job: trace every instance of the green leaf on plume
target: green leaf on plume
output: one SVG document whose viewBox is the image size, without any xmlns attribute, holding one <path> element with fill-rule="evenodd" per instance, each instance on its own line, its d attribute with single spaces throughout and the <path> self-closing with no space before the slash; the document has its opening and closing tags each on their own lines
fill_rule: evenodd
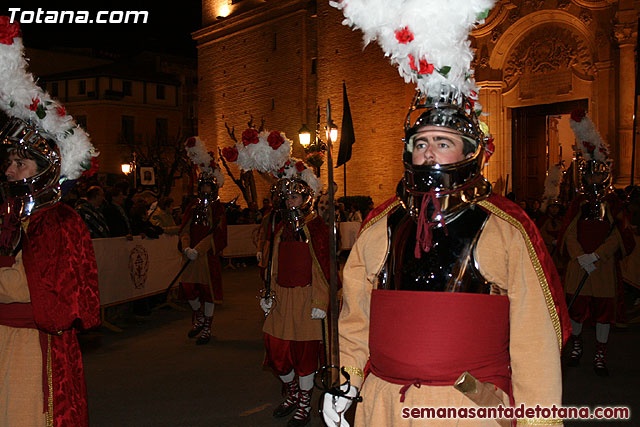
<svg viewBox="0 0 640 427">
<path fill-rule="evenodd" d="M 439 73 L 446 78 L 451 69 L 451 67 L 449 66 L 444 66 L 438 70 Z"/>
<path fill-rule="evenodd" d="M 89 170 L 91 167 L 91 161 L 89 160 L 83 160 L 81 163 L 81 167 L 86 170 Z"/>
<path fill-rule="evenodd" d="M 40 119 L 44 119 L 45 115 L 46 117 L 46 112 L 45 108 L 43 104 L 39 104 L 36 110 L 36 114 Z"/>
<path fill-rule="evenodd" d="M 491 9 L 487 9 L 485 10 L 479 14 L 478 14 L 476 19 L 477 21 L 481 21 L 487 18 L 489 14 L 490 10 Z"/>
<path fill-rule="evenodd" d="M 15 103 L 12 99 L 9 104 L 10 108 L 13 108 L 15 105 Z"/>
<path fill-rule="evenodd" d="M 45 101 L 45 103 L 47 106 L 52 104 L 52 102 L 50 101 Z"/>
</svg>

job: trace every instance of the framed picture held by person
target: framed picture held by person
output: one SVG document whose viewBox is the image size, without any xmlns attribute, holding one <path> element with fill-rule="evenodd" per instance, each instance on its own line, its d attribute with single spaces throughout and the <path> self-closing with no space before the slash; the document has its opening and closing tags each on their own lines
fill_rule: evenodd
<svg viewBox="0 0 640 427">
<path fill-rule="evenodd" d="M 150 166 L 141 166 L 140 168 L 139 177 L 140 181 L 140 185 L 145 186 L 152 186 L 156 185 L 155 172 L 154 168 Z"/>
</svg>

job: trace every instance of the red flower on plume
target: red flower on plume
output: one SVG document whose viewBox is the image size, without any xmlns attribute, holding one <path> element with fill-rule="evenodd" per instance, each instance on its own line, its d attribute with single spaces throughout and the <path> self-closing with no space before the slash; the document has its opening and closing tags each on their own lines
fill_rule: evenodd
<svg viewBox="0 0 640 427">
<path fill-rule="evenodd" d="M 428 63 L 429 62 L 425 59 L 421 59 L 419 63 L 419 69 L 418 74 L 432 74 L 435 68 L 432 64 Z"/>
<path fill-rule="evenodd" d="M 297 161 L 295 165 L 297 172 L 302 172 L 306 168 L 303 162 L 301 161 Z"/>
<path fill-rule="evenodd" d="M 419 62 L 419 66 L 420 67 L 416 66 L 415 59 L 413 55 L 409 54 L 408 56 L 410 63 L 410 68 L 415 71 L 419 74 L 432 74 L 435 69 L 436 68 L 425 59 L 421 59 Z"/>
<path fill-rule="evenodd" d="M 194 147 L 196 144 L 196 139 L 195 137 L 191 137 L 187 139 L 186 144 L 187 147 L 190 148 Z"/>
<path fill-rule="evenodd" d="M 256 144 L 259 142 L 258 131 L 252 128 L 249 128 L 242 132 L 242 141 L 245 146 L 247 146 L 251 144 Z"/>
<path fill-rule="evenodd" d="M 418 71 L 418 69 L 415 64 L 415 59 L 413 55 L 409 54 L 408 56 L 410 63 L 410 68 L 415 71 Z"/>
<path fill-rule="evenodd" d="M 595 145 L 588 141 L 583 141 L 583 145 L 587 148 L 588 152 L 593 153 L 596 147 L 595 146 Z"/>
<path fill-rule="evenodd" d="M 290 164 L 290 160 L 288 160 L 285 162 L 285 166 L 289 166 Z"/>
<path fill-rule="evenodd" d="M 485 153 L 485 161 L 486 163 L 493 154 L 495 150 L 494 138 L 490 136 L 486 142 Z"/>
<path fill-rule="evenodd" d="M 277 170 L 278 175 L 280 175 L 280 177 L 283 173 L 284 175 L 285 168 L 284 166 L 282 167 L 281 168 Z"/>
<path fill-rule="evenodd" d="M 97 173 L 99 166 L 99 162 L 97 157 L 92 157 L 91 160 L 91 165 L 90 169 L 84 171 L 81 176 L 89 178 Z"/>
<path fill-rule="evenodd" d="M 64 106 L 59 106 L 55 108 L 57 112 L 60 117 L 64 117 L 66 114 L 66 110 Z"/>
<path fill-rule="evenodd" d="M 584 118 L 586 114 L 585 110 L 580 108 L 575 110 L 571 113 L 571 119 L 576 122 L 581 122 L 583 118 Z"/>
<path fill-rule="evenodd" d="M 9 16 L 0 16 L 0 43 L 8 45 L 14 44 L 13 43 L 14 38 L 21 36 L 19 23 L 16 21 L 11 24 Z"/>
<path fill-rule="evenodd" d="M 267 139 L 268 143 L 271 148 L 275 150 L 279 148 L 284 142 L 284 138 L 281 135 L 279 131 L 271 131 Z"/>
<path fill-rule="evenodd" d="M 409 27 L 404 27 L 403 29 L 399 30 L 396 31 L 395 34 L 397 41 L 402 44 L 406 44 L 414 40 L 414 36 L 412 32 L 407 28 Z"/>
<path fill-rule="evenodd" d="M 234 162 L 237 161 L 238 157 L 238 150 L 234 147 L 224 147 L 222 150 L 222 154 L 225 159 L 230 162 Z"/>
<path fill-rule="evenodd" d="M 32 103 L 29 107 L 30 110 L 32 111 L 36 111 L 39 103 L 40 102 L 39 98 L 34 98 L 33 100 L 32 98 Z"/>
</svg>

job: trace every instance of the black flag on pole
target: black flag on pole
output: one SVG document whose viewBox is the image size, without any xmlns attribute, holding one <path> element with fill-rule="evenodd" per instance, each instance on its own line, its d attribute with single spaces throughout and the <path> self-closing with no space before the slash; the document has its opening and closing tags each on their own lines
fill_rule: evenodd
<svg viewBox="0 0 640 427">
<path fill-rule="evenodd" d="M 346 88 L 346 85 L 343 81 L 343 111 L 341 135 L 338 157 L 336 167 L 338 167 L 350 160 L 352 152 L 352 146 L 355 142 L 355 138 L 353 124 Z"/>
</svg>

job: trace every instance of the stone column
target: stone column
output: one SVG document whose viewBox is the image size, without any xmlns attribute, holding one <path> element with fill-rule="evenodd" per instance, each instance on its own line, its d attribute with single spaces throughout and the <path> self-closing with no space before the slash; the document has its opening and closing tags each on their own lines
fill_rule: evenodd
<svg viewBox="0 0 640 427">
<path fill-rule="evenodd" d="M 632 154 L 634 102 L 635 74 L 635 48 L 637 36 L 636 32 L 637 24 L 637 13 L 633 10 L 621 10 L 616 14 L 614 26 L 614 34 L 619 50 L 618 83 L 618 90 L 619 94 L 618 105 L 617 146 L 615 162 L 614 183 L 618 186 L 624 187 L 630 183 L 631 161 Z M 636 178 L 638 175 L 638 163 L 636 159 Z"/>
<path fill-rule="evenodd" d="M 484 170 L 485 177 L 494 185 L 498 183 L 497 188 L 504 196 L 504 187 L 507 175 L 511 173 L 511 147 L 510 132 L 506 132 L 507 121 L 504 115 L 504 111 L 502 99 L 502 91 L 504 84 L 502 81 L 483 81 L 477 83 L 480 88 L 479 101 L 483 107 L 483 112 L 489 114 L 480 119 L 487 123 L 490 131 L 494 139 L 495 151 L 489 161 L 489 165 Z"/>
</svg>

